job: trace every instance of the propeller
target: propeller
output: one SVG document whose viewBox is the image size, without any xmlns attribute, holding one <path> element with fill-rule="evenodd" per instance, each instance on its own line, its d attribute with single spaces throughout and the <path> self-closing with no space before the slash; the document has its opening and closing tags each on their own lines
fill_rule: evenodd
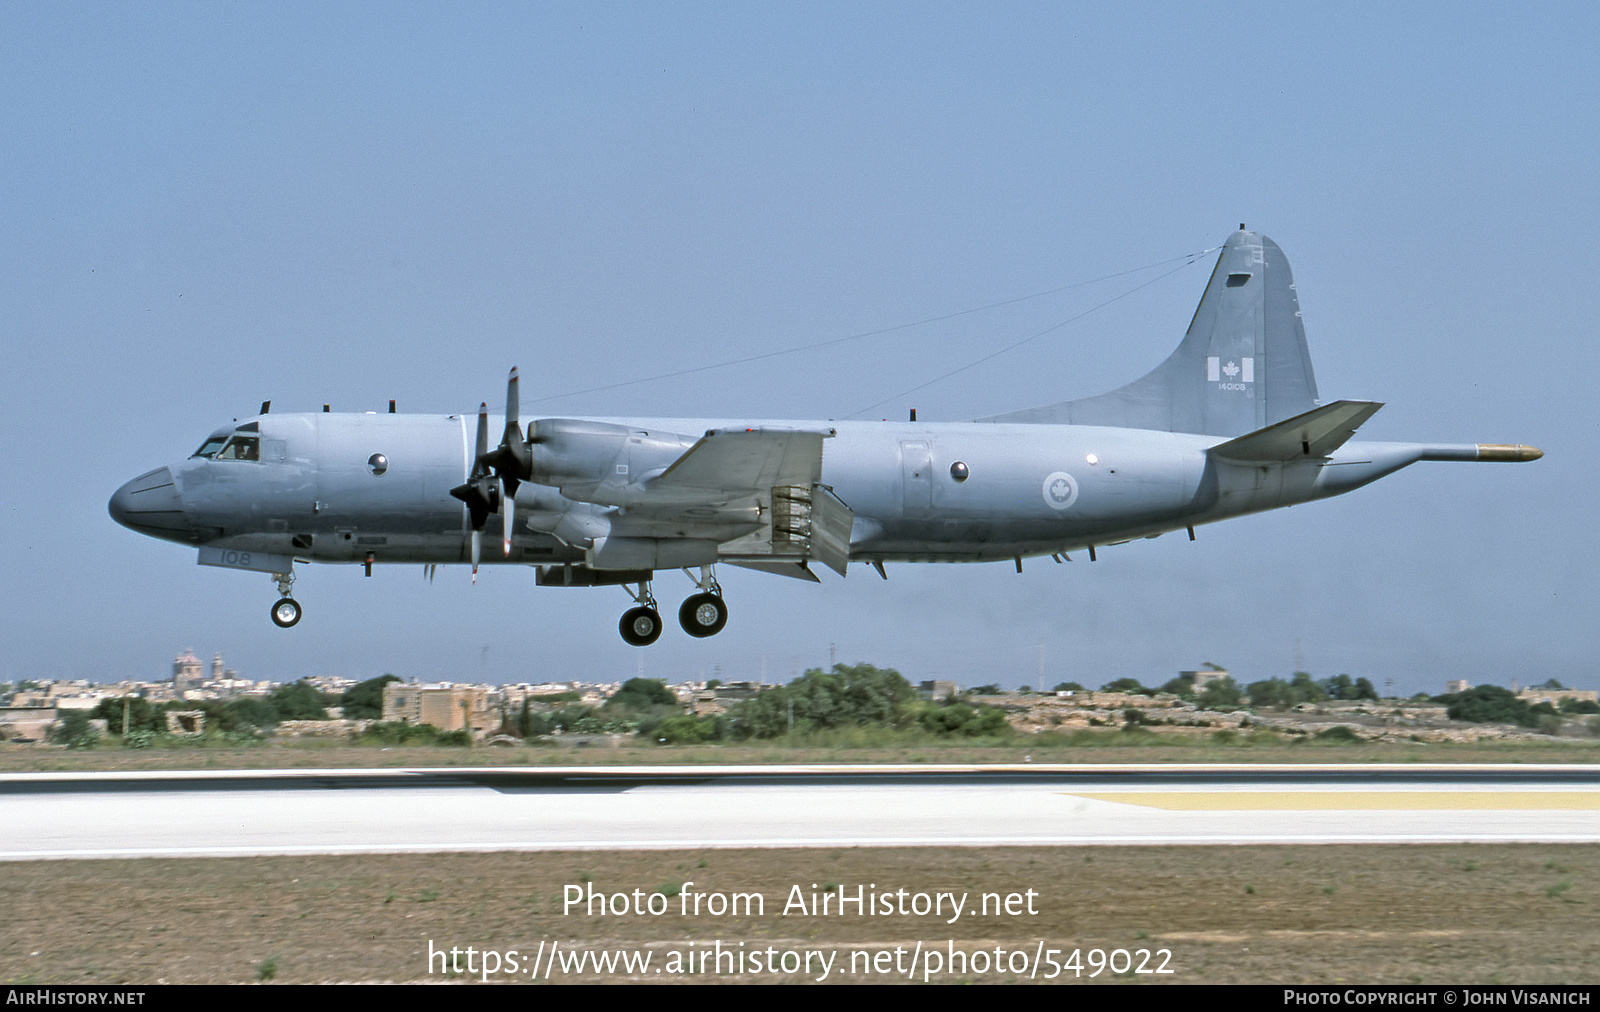
<svg viewBox="0 0 1600 1012">
<path fill-rule="evenodd" d="M 452 489 L 450 494 L 464 502 L 468 508 L 472 527 L 471 542 L 471 559 L 474 584 L 480 562 L 482 530 L 491 514 L 497 512 L 502 498 L 500 483 L 493 474 L 487 460 L 488 415 L 486 403 L 481 403 L 477 428 L 476 451 L 473 468 L 467 482 Z"/>
<path fill-rule="evenodd" d="M 520 482 L 531 475 L 531 456 L 520 425 L 519 371 L 513 366 L 508 377 L 504 431 L 499 445 L 491 451 L 487 446 L 488 424 L 486 403 L 480 405 L 476 450 L 473 469 L 466 483 L 451 490 L 451 495 L 463 501 L 468 507 L 472 523 L 472 558 L 474 583 L 481 553 L 481 534 L 489 516 L 498 511 L 503 517 L 503 553 L 509 558 L 514 527 L 515 494 Z"/>
</svg>

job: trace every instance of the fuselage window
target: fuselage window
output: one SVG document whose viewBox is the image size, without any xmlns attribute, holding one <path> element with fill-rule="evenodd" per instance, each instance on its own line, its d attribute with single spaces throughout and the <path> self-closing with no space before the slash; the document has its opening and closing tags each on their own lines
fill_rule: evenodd
<svg viewBox="0 0 1600 1012">
<path fill-rule="evenodd" d="M 220 460 L 237 460 L 258 461 L 260 441 L 257 437 L 236 436 L 230 439 L 216 458 Z"/>
</svg>

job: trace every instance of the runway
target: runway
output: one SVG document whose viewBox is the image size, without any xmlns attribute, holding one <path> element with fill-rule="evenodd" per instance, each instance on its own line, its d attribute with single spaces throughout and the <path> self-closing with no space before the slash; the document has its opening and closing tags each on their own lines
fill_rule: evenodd
<svg viewBox="0 0 1600 1012">
<path fill-rule="evenodd" d="M 1299 843 L 1600 842 L 1600 767 L 1574 765 L 1157 765 L 634 767 L 156 772 L 88 774 L 0 774 L 0 860 L 177 856 L 756 847 L 1110 845 Z"/>
</svg>

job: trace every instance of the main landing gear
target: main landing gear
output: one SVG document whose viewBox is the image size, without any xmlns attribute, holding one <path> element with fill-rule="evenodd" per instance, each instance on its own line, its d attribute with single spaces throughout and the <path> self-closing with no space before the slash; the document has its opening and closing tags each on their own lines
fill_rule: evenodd
<svg viewBox="0 0 1600 1012">
<path fill-rule="evenodd" d="M 277 584 L 278 592 L 283 596 L 272 606 L 270 614 L 272 620 L 279 628 L 288 628 L 297 624 L 302 616 L 301 606 L 289 595 L 294 581 L 294 576 L 292 572 L 272 574 Z"/>
<path fill-rule="evenodd" d="M 695 580 L 699 591 L 685 600 L 679 610 L 680 625 L 690 635 L 697 638 L 710 637 L 723 630 L 727 622 L 728 610 L 711 566 L 703 566 L 698 577 L 685 570 Z M 652 593 L 650 580 L 640 584 L 637 592 L 629 590 L 637 605 L 623 615 L 620 624 L 620 633 L 625 642 L 635 646 L 646 646 L 658 640 L 662 630 L 662 620 Z"/>
<path fill-rule="evenodd" d="M 659 639 L 662 629 L 662 622 L 652 594 L 650 581 L 639 583 L 639 593 L 630 592 L 638 606 L 624 613 L 619 626 L 621 636 L 630 646 L 647 646 Z"/>
</svg>

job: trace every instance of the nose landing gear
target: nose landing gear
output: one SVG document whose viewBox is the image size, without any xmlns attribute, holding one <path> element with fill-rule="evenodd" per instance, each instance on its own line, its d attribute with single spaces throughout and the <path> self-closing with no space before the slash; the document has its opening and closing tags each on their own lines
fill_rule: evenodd
<svg viewBox="0 0 1600 1012">
<path fill-rule="evenodd" d="M 292 572 L 272 574 L 276 582 L 281 598 L 272 606 L 270 614 L 274 624 L 281 628 L 288 628 L 297 624 L 302 616 L 301 606 L 289 596 L 295 576 Z"/>
</svg>

